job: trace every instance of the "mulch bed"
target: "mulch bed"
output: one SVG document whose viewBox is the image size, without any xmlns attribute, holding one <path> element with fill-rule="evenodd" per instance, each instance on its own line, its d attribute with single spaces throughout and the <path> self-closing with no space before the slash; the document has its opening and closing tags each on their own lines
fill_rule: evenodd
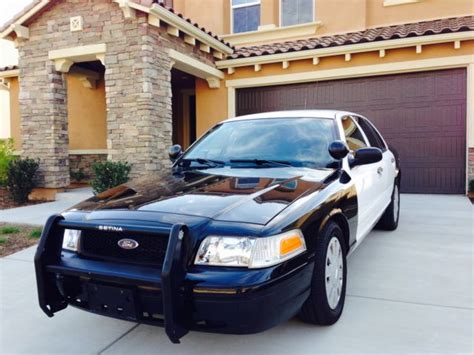
<svg viewBox="0 0 474 355">
<path fill-rule="evenodd" d="M 44 201 L 29 201 L 23 204 L 19 204 L 13 201 L 10 197 L 7 189 L 5 188 L 0 188 L 0 210 L 5 209 L 30 205 L 39 204 L 37 203 L 41 203 Z"/>
<path fill-rule="evenodd" d="M 41 232 L 41 228 L 32 226 L 22 225 L 14 225 L 10 224 L 0 223 L 0 257 L 6 256 L 12 254 L 28 247 L 34 245 L 38 242 Z"/>
</svg>

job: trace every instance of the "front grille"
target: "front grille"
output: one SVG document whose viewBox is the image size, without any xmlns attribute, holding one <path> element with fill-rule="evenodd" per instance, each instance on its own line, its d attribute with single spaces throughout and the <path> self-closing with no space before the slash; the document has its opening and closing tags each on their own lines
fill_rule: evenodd
<svg viewBox="0 0 474 355">
<path fill-rule="evenodd" d="M 111 260 L 139 264 L 162 265 L 165 257 L 169 236 L 165 235 L 140 233 L 135 233 L 130 234 L 122 233 L 98 231 L 88 230 L 83 230 L 81 235 L 80 248 L 80 254 L 83 256 L 98 259 Z M 120 240 L 125 238 L 134 240 L 139 243 L 137 248 L 128 250 L 122 248 L 117 244 Z"/>
</svg>

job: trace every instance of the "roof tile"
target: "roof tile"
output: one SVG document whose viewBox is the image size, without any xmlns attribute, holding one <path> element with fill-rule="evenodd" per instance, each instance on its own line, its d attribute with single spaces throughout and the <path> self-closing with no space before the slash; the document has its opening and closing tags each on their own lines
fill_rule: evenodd
<svg viewBox="0 0 474 355">
<path fill-rule="evenodd" d="M 448 18 L 428 21 L 374 28 L 361 31 L 315 38 L 281 42 L 277 43 L 257 45 L 237 48 L 229 58 L 230 59 L 244 58 L 290 52 L 355 44 L 421 36 L 468 31 L 474 31 L 474 16 L 466 16 L 464 17 Z"/>
</svg>

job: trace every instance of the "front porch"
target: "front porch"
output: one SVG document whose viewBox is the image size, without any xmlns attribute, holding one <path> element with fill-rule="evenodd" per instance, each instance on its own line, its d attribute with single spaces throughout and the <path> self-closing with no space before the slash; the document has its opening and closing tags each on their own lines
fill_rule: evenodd
<svg viewBox="0 0 474 355">
<path fill-rule="evenodd" d="M 21 155 L 40 159 L 39 187 L 62 189 L 81 176 L 90 177 L 92 163 L 105 160 L 126 161 L 132 165 L 131 177 L 135 177 L 166 168 L 170 165 L 166 149 L 176 142 L 187 148 L 196 138 L 196 85 L 205 85 L 209 88 L 219 88 L 224 74 L 215 68 L 214 61 L 231 52 L 231 47 L 160 5 L 155 4 L 150 7 L 129 4 L 123 7 L 105 0 L 90 4 L 62 2 L 40 9 L 27 25 L 14 28 L 8 36 L 17 43 L 20 58 L 17 96 L 20 108 L 16 123 L 12 116 L 12 126 L 17 123 L 16 146 Z M 95 16 L 93 27 L 85 27 L 83 20 Z"/>
</svg>

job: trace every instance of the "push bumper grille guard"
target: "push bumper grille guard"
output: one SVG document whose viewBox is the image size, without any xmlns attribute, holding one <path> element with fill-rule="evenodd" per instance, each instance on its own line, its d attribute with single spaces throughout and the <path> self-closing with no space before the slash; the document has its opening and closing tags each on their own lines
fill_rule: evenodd
<svg viewBox="0 0 474 355">
<path fill-rule="evenodd" d="M 166 253 L 161 272 L 161 288 L 163 304 L 164 328 L 170 340 L 174 343 L 179 343 L 180 338 L 189 332 L 184 312 L 185 307 L 182 289 L 183 283 L 186 273 L 186 262 L 189 250 L 188 228 L 181 224 L 175 224 L 171 228 L 138 226 L 134 225 L 116 225 L 129 232 L 137 232 L 154 234 L 159 233 L 170 233 Z M 66 308 L 68 304 L 67 300 L 60 293 L 52 277 L 47 276 L 47 266 L 60 264 L 64 229 L 77 229 L 81 230 L 98 228 L 99 224 L 67 221 L 60 215 L 55 215 L 49 218 L 45 226 L 34 259 L 40 308 L 51 318 L 55 313 Z"/>
</svg>

